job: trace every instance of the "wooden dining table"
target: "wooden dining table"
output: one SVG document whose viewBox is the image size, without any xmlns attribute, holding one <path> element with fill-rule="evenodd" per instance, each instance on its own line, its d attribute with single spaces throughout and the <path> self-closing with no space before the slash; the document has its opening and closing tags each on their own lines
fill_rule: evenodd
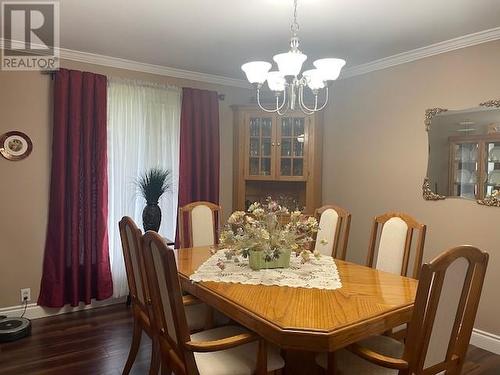
<svg viewBox="0 0 500 375">
<path fill-rule="evenodd" d="M 409 321 L 412 311 L 418 282 L 414 279 L 381 271 L 345 261 L 335 260 L 338 269 L 342 287 L 335 290 L 327 290 L 311 288 L 253 285 L 219 282 L 192 282 L 189 277 L 212 255 L 208 247 L 178 249 L 178 270 L 182 287 L 186 291 L 272 343 L 284 349 L 320 352 L 332 352 L 372 335 L 382 333 Z"/>
</svg>

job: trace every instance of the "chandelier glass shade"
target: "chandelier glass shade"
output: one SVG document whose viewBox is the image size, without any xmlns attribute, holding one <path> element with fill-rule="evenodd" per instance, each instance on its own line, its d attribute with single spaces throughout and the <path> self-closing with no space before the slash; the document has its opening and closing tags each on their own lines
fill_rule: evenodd
<svg viewBox="0 0 500 375">
<path fill-rule="evenodd" d="M 313 62 L 314 68 L 301 73 L 302 67 L 308 57 L 299 50 L 299 39 L 297 35 L 299 27 L 297 20 L 297 0 L 294 0 L 294 17 L 291 27 L 292 34 L 290 42 L 290 51 L 274 55 L 273 59 L 279 69 L 271 71 L 272 64 L 264 61 L 256 61 L 245 63 L 241 67 L 245 74 L 248 81 L 256 87 L 258 104 L 261 109 L 267 112 L 276 112 L 283 115 L 287 110 L 294 110 L 298 108 L 307 115 L 324 109 L 328 102 L 328 86 L 339 77 L 341 70 L 345 64 L 345 60 L 337 58 L 327 58 L 319 59 Z M 269 88 L 275 95 L 275 103 L 274 108 L 267 108 L 261 104 L 260 91 L 266 81 Z M 312 107 L 308 107 L 304 101 L 304 90 L 305 86 L 310 89 L 314 98 Z M 318 102 L 320 95 L 324 97 L 322 105 Z"/>
</svg>

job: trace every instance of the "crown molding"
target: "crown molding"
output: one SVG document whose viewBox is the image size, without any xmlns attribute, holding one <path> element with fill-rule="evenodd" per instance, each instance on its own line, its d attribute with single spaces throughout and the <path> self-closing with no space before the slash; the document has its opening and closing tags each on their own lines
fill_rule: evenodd
<svg viewBox="0 0 500 375">
<path fill-rule="evenodd" d="M 142 72 L 171 77 L 221 85 L 235 87 L 251 89 L 251 85 L 247 81 L 216 75 L 203 73 L 163 66 L 151 64 L 125 59 L 96 54 L 60 48 L 60 58 L 62 59 L 92 64 Z"/>
<path fill-rule="evenodd" d="M 251 89 L 250 84 L 244 80 L 222 76 L 196 72 L 164 66 L 151 64 L 120 58 L 85 52 L 62 48 L 58 48 L 58 52 L 61 59 L 117 68 L 159 75 L 220 85 Z M 392 67 L 414 61 L 452 51 L 500 39 L 500 27 L 494 28 L 466 35 L 448 40 L 412 50 L 344 69 L 341 74 L 340 79 L 345 79 Z M 4 43 L 4 39 L 0 38 L 0 48 L 3 48 Z"/>
<path fill-rule="evenodd" d="M 62 48 L 56 48 L 55 51 L 59 56 L 60 59 L 116 68 L 153 74 L 170 77 L 190 80 L 220 85 L 227 86 L 251 89 L 251 85 L 247 81 L 228 77 L 191 71 L 187 70 L 152 64 L 126 59 Z M 19 48 L 23 48 L 23 43 L 12 39 L 11 43 Z M 5 42 L 5 38 L 0 38 L 0 48 L 4 48 Z"/>
<path fill-rule="evenodd" d="M 494 28 L 478 32 L 447 40 L 423 47 L 390 56 L 363 64 L 347 68 L 342 71 L 341 78 L 342 79 L 358 76 L 371 72 L 388 68 L 440 54 L 500 39 L 500 27 Z"/>
</svg>

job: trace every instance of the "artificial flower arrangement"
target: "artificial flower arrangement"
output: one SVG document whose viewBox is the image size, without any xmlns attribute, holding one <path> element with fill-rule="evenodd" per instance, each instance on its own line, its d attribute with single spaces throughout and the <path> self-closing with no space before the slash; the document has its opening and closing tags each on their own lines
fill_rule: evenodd
<svg viewBox="0 0 500 375">
<path fill-rule="evenodd" d="M 311 254 L 310 249 L 311 245 L 314 240 L 313 236 L 319 229 L 317 220 L 313 217 L 304 217 L 300 211 L 289 212 L 287 208 L 268 198 L 264 204 L 257 202 L 253 203 L 246 212 L 242 211 L 236 211 L 230 216 L 226 225 L 221 233 L 219 241 L 220 247 L 226 249 L 226 258 L 238 261 L 238 256 L 249 259 L 249 263 L 252 269 L 269 268 L 281 268 L 289 266 L 291 252 L 301 256 L 303 262 L 308 261 Z M 285 223 L 279 218 L 289 215 L 289 223 Z"/>
</svg>

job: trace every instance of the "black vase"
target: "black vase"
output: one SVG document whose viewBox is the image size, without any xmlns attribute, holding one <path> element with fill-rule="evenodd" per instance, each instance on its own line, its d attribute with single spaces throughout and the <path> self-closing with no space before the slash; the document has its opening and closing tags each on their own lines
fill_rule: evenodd
<svg viewBox="0 0 500 375">
<path fill-rule="evenodd" d="M 158 232 L 161 222 L 161 210 L 157 203 L 147 203 L 143 211 L 142 217 L 143 219 L 143 227 L 145 232 L 149 230 L 153 231 Z"/>
</svg>

